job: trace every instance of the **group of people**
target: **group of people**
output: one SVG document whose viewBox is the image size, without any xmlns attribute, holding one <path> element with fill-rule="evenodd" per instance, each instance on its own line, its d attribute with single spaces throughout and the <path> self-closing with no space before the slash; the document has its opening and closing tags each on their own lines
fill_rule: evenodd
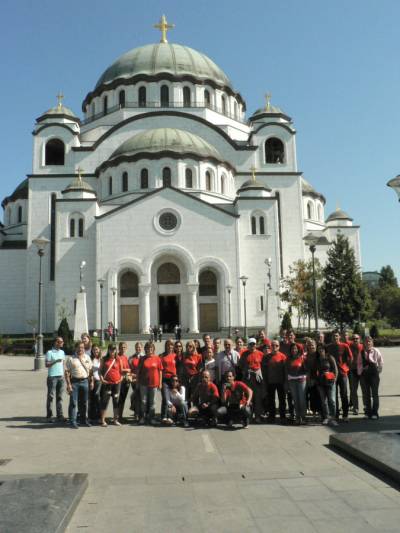
<svg viewBox="0 0 400 533">
<path fill-rule="evenodd" d="M 105 418 L 110 400 L 113 408 L 112 423 L 118 426 L 128 421 L 124 416 L 126 400 L 129 399 L 129 408 L 133 413 L 133 421 L 139 424 L 181 425 L 186 428 L 191 423 L 202 423 L 212 426 L 241 424 L 245 429 L 251 421 L 257 424 L 263 422 L 276 423 L 278 410 L 280 423 L 306 424 L 308 415 L 324 424 L 338 425 L 339 420 L 347 422 L 350 407 L 354 415 L 359 415 L 358 390 L 361 386 L 365 418 L 379 418 L 379 384 L 383 363 L 382 353 L 374 347 L 372 337 L 367 337 L 362 344 L 359 334 L 341 337 L 338 332 L 333 332 L 331 342 L 325 343 L 324 333 L 319 333 L 316 339 L 306 338 L 304 344 L 298 342 L 293 331 L 283 332 L 281 339 L 268 339 L 264 331 L 259 331 L 257 336 L 248 338 L 247 343 L 239 336 L 236 340 L 215 338 L 203 335 L 203 345 L 197 340 L 189 340 L 184 347 L 182 340 L 166 339 L 163 353 L 158 355 L 153 341 L 135 343 L 135 352 L 129 356 L 126 342 L 110 343 L 104 356 L 97 345 L 92 346 L 89 335 L 83 334 L 81 340 L 75 344 L 75 355 L 66 357 L 63 350 L 63 339 L 57 336 L 52 349 L 46 353 L 47 379 L 47 421 L 53 421 L 53 403 L 56 398 L 56 416 L 59 421 L 66 421 L 63 414 L 63 399 L 64 383 L 70 398 L 68 416 L 71 427 L 77 429 L 81 425 L 90 426 L 95 423 L 105 427 L 111 422 Z M 156 418 L 156 403 L 157 391 L 161 391 L 161 419 Z"/>
</svg>

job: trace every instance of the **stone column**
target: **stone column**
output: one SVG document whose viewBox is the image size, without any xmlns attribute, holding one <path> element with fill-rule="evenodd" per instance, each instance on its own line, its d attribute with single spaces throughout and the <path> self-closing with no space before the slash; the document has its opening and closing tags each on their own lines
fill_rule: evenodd
<svg viewBox="0 0 400 533">
<path fill-rule="evenodd" d="M 188 298 L 188 325 L 190 333 L 199 333 L 198 314 L 198 295 L 197 297 L 198 289 L 198 284 L 187 284 Z"/>
<path fill-rule="evenodd" d="M 150 294 L 151 284 L 139 284 L 139 298 L 140 296 L 139 310 L 140 332 L 143 333 L 148 333 L 150 324 Z"/>
</svg>

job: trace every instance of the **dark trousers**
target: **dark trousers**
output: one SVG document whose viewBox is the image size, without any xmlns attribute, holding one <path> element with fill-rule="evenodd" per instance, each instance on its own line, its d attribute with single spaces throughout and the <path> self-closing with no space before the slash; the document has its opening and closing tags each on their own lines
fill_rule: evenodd
<svg viewBox="0 0 400 533">
<path fill-rule="evenodd" d="M 141 404 L 140 387 L 138 383 L 136 382 L 132 382 L 131 385 L 132 392 L 130 398 L 130 409 L 134 411 L 135 415 L 140 418 L 141 416 Z"/>
<path fill-rule="evenodd" d="M 349 374 L 350 396 L 352 405 L 354 409 L 358 411 L 359 407 L 358 396 L 358 389 L 360 382 L 360 377 L 358 374 L 356 369 L 352 369 L 349 373 Z"/>
<path fill-rule="evenodd" d="M 317 385 L 315 384 L 309 384 L 307 388 L 307 404 L 314 415 L 316 413 L 321 413 L 321 400 Z"/>
<path fill-rule="evenodd" d="M 265 393 L 264 385 L 264 381 L 257 381 L 255 373 L 250 373 L 249 378 L 245 380 L 246 385 L 251 388 L 253 392 L 253 396 L 252 401 L 254 410 L 254 414 L 257 419 L 262 415 L 264 410 L 263 407 L 263 401 Z"/>
<path fill-rule="evenodd" d="M 188 376 L 188 375 L 184 373 L 182 377 L 182 384 L 184 385 L 186 392 L 186 396 L 189 408 L 190 406 L 191 408 L 191 399 L 195 389 L 196 389 L 197 383 L 198 385 L 200 375 L 198 374 L 192 376 Z"/>
<path fill-rule="evenodd" d="M 268 418 L 274 419 L 276 415 L 275 394 L 276 392 L 278 396 L 279 408 L 280 417 L 285 419 L 285 394 L 284 385 L 280 383 L 268 383 L 267 391 L 268 395 Z"/>
<path fill-rule="evenodd" d="M 87 414 L 88 396 L 89 388 L 88 379 L 82 379 L 84 380 L 75 381 L 71 381 L 72 391 L 70 395 L 69 412 L 69 419 L 71 424 L 77 424 L 77 408 L 79 411 L 80 423 L 84 424 L 87 419 Z"/>
<path fill-rule="evenodd" d="M 94 380 L 94 387 L 89 393 L 89 419 L 94 420 L 98 420 L 100 416 L 100 401 L 101 385 L 102 385 L 100 380 Z"/>
<path fill-rule="evenodd" d="M 218 405 L 214 403 L 210 403 L 208 407 L 204 408 L 202 408 L 200 404 L 197 407 L 199 411 L 199 417 L 200 417 L 206 420 L 214 419 L 217 417 Z"/>
<path fill-rule="evenodd" d="M 172 408 L 167 406 L 166 416 L 171 419 L 175 422 L 185 422 L 187 419 L 188 412 L 188 408 L 186 402 L 183 402 L 183 401 L 176 404 L 174 404 L 175 409 L 175 413 L 173 413 Z"/>
<path fill-rule="evenodd" d="M 168 412 L 167 397 L 167 393 L 170 383 L 170 378 L 163 378 L 162 383 L 161 396 L 162 394 L 161 411 L 161 417 L 162 419 L 167 418 Z"/>
<path fill-rule="evenodd" d="M 365 414 L 369 417 L 374 415 L 378 415 L 379 405 L 379 389 L 380 377 L 377 371 L 371 372 L 366 369 L 361 376 L 361 384 L 363 399 L 365 410 Z M 371 395 L 372 397 L 372 406 L 371 403 Z"/>
<path fill-rule="evenodd" d="M 52 377 L 48 377 L 47 380 L 47 403 L 46 401 L 47 418 L 52 418 L 52 409 L 54 397 L 56 398 L 56 409 L 57 417 L 60 418 L 63 416 L 62 401 L 63 397 L 64 385 L 64 380 L 63 376 L 56 376 Z"/>
<path fill-rule="evenodd" d="M 342 375 L 339 370 L 336 386 L 336 418 L 339 418 L 339 394 L 340 394 L 342 414 L 343 417 L 346 418 L 348 417 L 349 406 L 348 391 L 348 379 L 347 375 Z"/>
<path fill-rule="evenodd" d="M 114 416 L 117 409 L 118 409 L 118 405 L 120 389 L 120 383 L 116 384 L 104 384 L 103 382 L 101 389 L 101 410 L 106 412 L 110 398 L 112 398 L 113 407 L 114 411 Z"/>
<path fill-rule="evenodd" d="M 222 419 L 227 423 L 230 421 L 234 422 L 238 420 L 244 423 L 248 424 L 251 417 L 252 412 L 250 407 L 244 405 L 240 407 L 238 406 L 223 406 L 218 409 L 217 412 L 218 417 Z"/>
<path fill-rule="evenodd" d="M 128 382 L 124 378 L 120 384 L 120 389 L 118 401 L 119 416 L 122 417 L 125 403 L 130 387 L 130 382 Z"/>
</svg>

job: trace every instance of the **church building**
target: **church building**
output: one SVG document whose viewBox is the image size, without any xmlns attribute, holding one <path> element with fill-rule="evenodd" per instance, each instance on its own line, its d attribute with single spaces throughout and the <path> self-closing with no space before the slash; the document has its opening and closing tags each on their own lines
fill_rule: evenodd
<svg viewBox="0 0 400 533">
<path fill-rule="evenodd" d="M 41 264 L 43 284 L 43 332 L 55 331 L 65 314 L 73 325 L 74 304 L 81 282 L 85 286 L 89 329 L 98 330 L 112 321 L 123 335 L 146 333 L 150 325 L 159 324 L 169 331 L 177 324 L 190 333 L 219 332 L 225 336 L 230 328 L 267 328 L 271 335 L 278 332 L 283 310 L 279 297 L 280 282 L 295 261 L 310 258 L 309 242 L 317 242 L 315 255 L 324 263 L 327 249 L 339 231 L 349 238 L 360 264 L 359 227 L 354 225 L 351 217 L 340 209 L 325 217 L 325 197 L 311 186 L 297 166 L 295 125 L 287 113 L 271 103 L 269 94 L 263 108 L 247 111 L 245 101 L 225 73 L 206 55 L 189 47 L 167 42 L 167 31 L 171 27 L 164 18 L 156 25 L 161 32 L 161 42 L 138 47 L 122 55 L 102 73 L 96 85 L 84 97 L 80 117 L 64 105 L 61 93 L 57 104 L 37 118 L 33 133 L 33 167 L 30 173 L 2 203 L 4 214 L 0 230 L 0 333 L 25 333 L 37 323 L 39 270 Z M 40 259 L 34 241 L 40 237 L 49 240 Z"/>
</svg>

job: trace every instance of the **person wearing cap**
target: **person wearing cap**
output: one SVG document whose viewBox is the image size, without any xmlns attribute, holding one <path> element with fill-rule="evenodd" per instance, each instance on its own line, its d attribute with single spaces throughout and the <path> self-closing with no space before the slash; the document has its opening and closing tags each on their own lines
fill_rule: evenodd
<svg viewBox="0 0 400 533">
<path fill-rule="evenodd" d="M 275 396 L 277 392 L 279 404 L 279 411 L 281 420 L 284 424 L 286 422 L 285 405 L 285 369 L 286 355 L 279 351 L 280 344 L 278 339 L 274 339 L 271 343 L 271 352 L 265 354 L 263 363 L 267 384 L 268 410 L 268 421 L 274 424 L 276 415 Z"/>
<path fill-rule="evenodd" d="M 240 358 L 238 367 L 239 367 L 243 381 L 253 392 L 253 401 L 255 421 L 257 423 L 261 423 L 261 416 L 263 412 L 263 408 L 264 388 L 262 371 L 261 367 L 264 355 L 263 353 L 256 348 L 256 339 L 251 336 L 248 340 L 248 347 L 246 351 L 245 350 Z"/>
</svg>

